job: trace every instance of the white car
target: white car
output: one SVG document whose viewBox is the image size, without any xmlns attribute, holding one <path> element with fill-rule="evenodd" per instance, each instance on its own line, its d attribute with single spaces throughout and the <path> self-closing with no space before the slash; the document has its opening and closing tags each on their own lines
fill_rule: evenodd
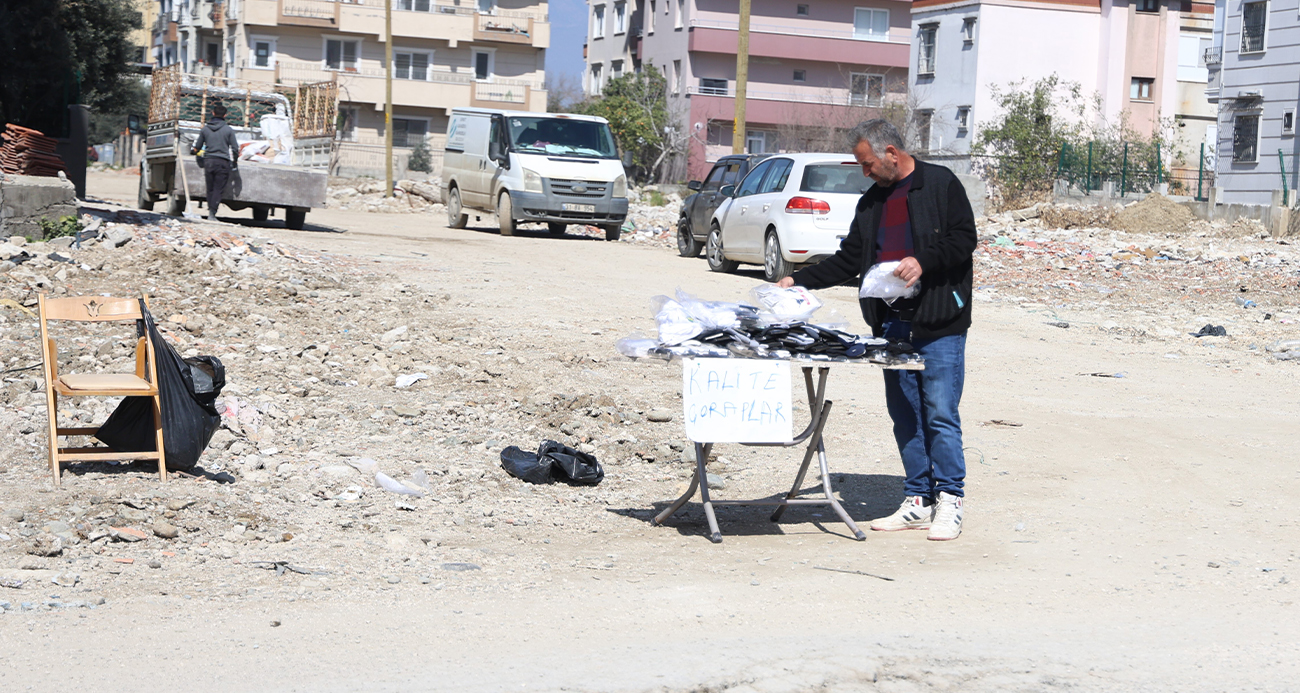
<svg viewBox="0 0 1300 693">
<path fill-rule="evenodd" d="M 851 156 L 831 153 L 778 154 L 762 161 L 737 186 L 724 186 L 721 191 L 729 197 L 714 213 L 706 243 L 705 252 L 710 270 L 731 273 L 741 263 L 762 264 L 766 280 L 774 282 L 792 273 L 799 265 L 817 262 L 835 253 L 846 236 L 860 197 L 872 184 Z"/>
</svg>

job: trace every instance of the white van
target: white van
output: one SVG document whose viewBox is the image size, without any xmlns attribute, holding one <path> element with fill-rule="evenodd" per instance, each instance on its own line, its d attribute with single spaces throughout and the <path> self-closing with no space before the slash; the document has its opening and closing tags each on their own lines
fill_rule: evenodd
<svg viewBox="0 0 1300 693">
<path fill-rule="evenodd" d="M 525 112 L 475 108 L 453 108 L 448 128 L 442 172 L 442 186 L 451 228 L 464 228 L 468 221 L 467 210 L 479 210 L 496 214 L 502 236 L 511 236 L 518 222 L 546 222 L 551 233 L 562 234 L 569 223 L 601 226 L 607 240 L 617 240 L 628 210 L 627 180 L 609 124 L 604 118 L 581 115 Z"/>
</svg>

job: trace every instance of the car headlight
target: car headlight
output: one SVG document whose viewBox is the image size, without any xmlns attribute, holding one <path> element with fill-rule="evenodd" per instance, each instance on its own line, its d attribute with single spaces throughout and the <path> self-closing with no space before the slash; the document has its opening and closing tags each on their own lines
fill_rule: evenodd
<svg viewBox="0 0 1300 693">
<path fill-rule="evenodd" d="M 622 174 L 613 181 L 612 190 L 612 197 L 617 198 L 623 198 L 627 197 L 627 176 Z"/>
<path fill-rule="evenodd" d="M 527 192 L 542 193 L 543 189 L 542 179 L 539 174 L 532 170 L 524 168 L 523 173 L 524 190 Z"/>
</svg>

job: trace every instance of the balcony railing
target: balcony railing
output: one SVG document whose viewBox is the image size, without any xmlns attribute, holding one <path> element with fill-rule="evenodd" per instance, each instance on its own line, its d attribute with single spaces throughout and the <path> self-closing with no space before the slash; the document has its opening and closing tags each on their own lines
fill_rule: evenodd
<svg viewBox="0 0 1300 693">
<path fill-rule="evenodd" d="M 338 3 L 333 0 L 281 0 L 281 14 L 286 17 L 322 20 L 333 20 L 337 18 Z"/>
<path fill-rule="evenodd" d="M 750 22 L 750 32 L 780 34 L 785 35 L 867 41 L 883 43 L 910 44 L 910 40 L 895 40 L 887 36 L 869 35 L 861 35 L 854 31 L 823 30 L 782 24 L 767 24 Z M 691 27 L 711 28 L 729 30 L 738 30 L 739 26 L 738 22 L 732 21 L 701 19 L 691 19 L 689 23 Z"/>
<path fill-rule="evenodd" d="M 773 91 L 746 89 L 746 99 L 754 100 L 783 101 L 797 103 L 810 103 L 839 106 L 878 107 L 882 105 L 882 99 L 844 92 L 839 93 L 780 91 Z M 720 96 L 734 98 L 735 94 L 734 88 L 692 86 L 687 89 L 688 94 L 708 96 Z"/>
<path fill-rule="evenodd" d="M 281 80 L 288 82 L 302 81 L 309 82 L 316 82 L 336 79 L 340 81 L 352 78 L 377 79 L 381 80 L 385 78 L 384 68 L 364 67 L 337 69 L 328 69 L 320 62 L 300 62 L 278 61 L 276 66 Z M 489 81 L 479 81 L 471 74 L 450 73 L 437 68 L 443 66 L 430 66 L 427 80 L 418 80 L 394 79 L 395 86 L 412 82 L 430 82 L 448 84 L 475 84 L 485 89 L 484 94 L 498 89 L 504 93 L 513 87 L 517 93 L 527 89 L 543 89 L 543 84 L 526 80 L 495 78 Z M 252 67 L 246 61 L 244 67 Z"/>
<path fill-rule="evenodd" d="M 504 10 L 493 7 L 490 11 L 484 12 L 478 6 L 441 4 L 430 0 L 392 0 L 394 11 L 426 12 L 430 13 L 453 14 L 465 16 L 476 14 L 481 14 L 505 18 L 524 19 L 531 19 L 535 21 L 548 22 L 549 17 L 548 13 L 511 10 Z M 387 4 L 385 0 L 340 0 L 346 4 L 351 4 L 382 8 Z"/>
</svg>

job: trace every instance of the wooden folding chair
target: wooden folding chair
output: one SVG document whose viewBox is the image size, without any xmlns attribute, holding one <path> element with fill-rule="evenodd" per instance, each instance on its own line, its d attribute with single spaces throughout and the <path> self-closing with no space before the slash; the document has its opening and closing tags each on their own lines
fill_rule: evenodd
<svg viewBox="0 0 1300 693">
<path fill-rule="evenodd" d="M 166 482 L 166 469 L 156 362 L 153 345 L 147 335 L 138 339 L 136 346 L 136 368 L 134 374 L 98 373 L 59 375 L 55 340 L 50 337 L 47 322 L 55 320 L 81 322 L 119 322 L 141 320 L 143 316 L 137 299 L 99 297 L 92 296 L 49 299 L 38 293 L 39 312 L 49 424 L 49 463 L 56 486 L 60 483 L 62 463 L 75 461 L 157 460 L 160 479 Z M 103 446 L 87 447 L 59 447 L 59 436 L 93 436 L 100 428 L 60 428 L 57 424 L 57 400 L 58 396 L 69 397 L 97 396 L 102 397 L 133 396 L 149 396 L 152 400 L 156 442 L 156 452 L 117 452 Z"/>
</svg>

